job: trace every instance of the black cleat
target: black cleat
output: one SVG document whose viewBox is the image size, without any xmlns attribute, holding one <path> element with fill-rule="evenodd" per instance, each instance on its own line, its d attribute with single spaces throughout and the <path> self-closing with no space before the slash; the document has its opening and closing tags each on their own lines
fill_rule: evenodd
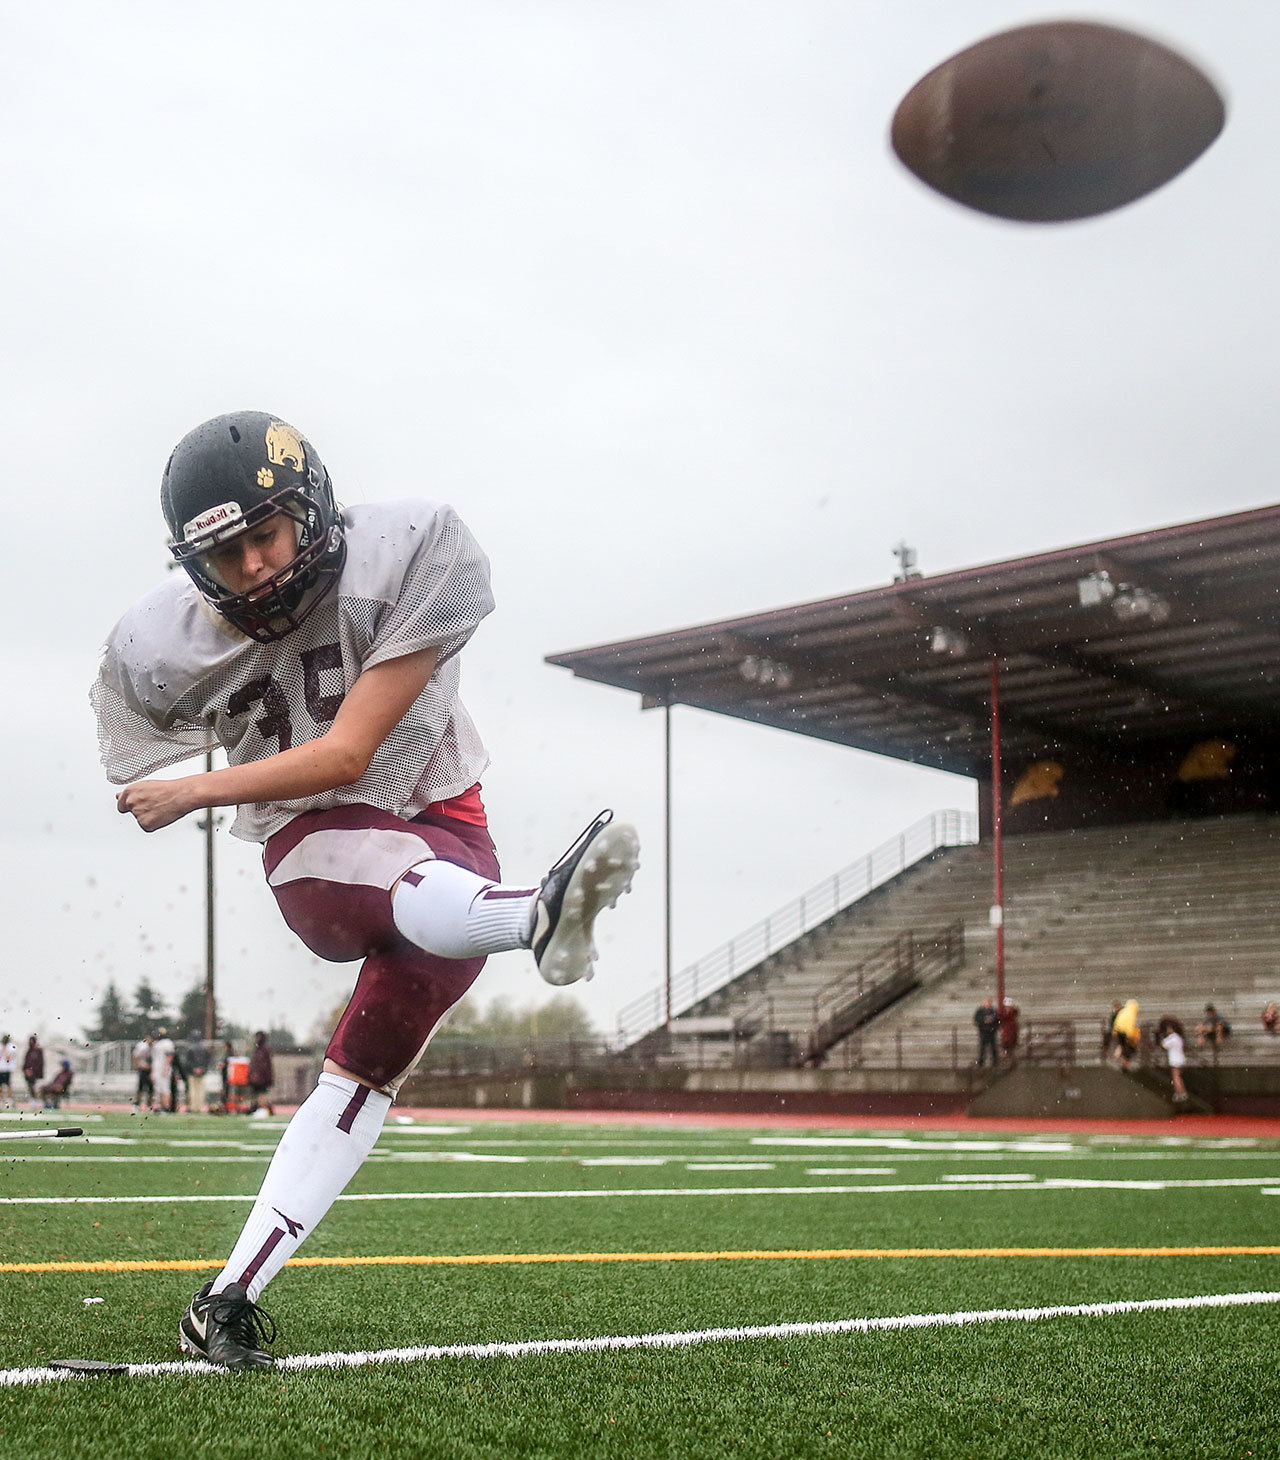
<svg viewBox="0 0 1280 1460">
<path fill-rule="evenodd" d="M 618 897 L 629 889 L 639 862 L 639 840 L 632 825 L 612 822 L 613 811 L 605 811 L 587 828 L 543 879 L 536 905 L 531 946 L 543 980 L 557 986 L 591 978 L 598 953 L 592 936 L 595 919 L 604 907 L 616 905 Z"/>
<path fill-rule="evenodd" d="M 255 1368 L 273 1366 L 276 1360 L 259 1345 L 275 1342 L 276 1324 L 267 1313 L 249 1299 L 243 1285 L 231 1284 L 218 1293 L 211 1293 L 212 1283 L 206 1283 L 195 1296 L 180 1323 L 179 1344 L 183 1353 L 228 1368 Z"/>
</svg>

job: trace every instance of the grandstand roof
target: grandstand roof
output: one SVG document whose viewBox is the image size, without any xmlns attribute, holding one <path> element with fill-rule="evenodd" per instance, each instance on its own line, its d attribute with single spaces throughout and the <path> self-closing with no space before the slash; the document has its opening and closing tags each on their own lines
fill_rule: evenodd
<svg viewBox="0 0 1280 1460">
<path fill-rule="evenodd" d="M 976 775 L 989 765 L 990 657 L 1000 656 L 1002 739 L 1009 754 L 1037 756 L 1080 744 L 1106 747 L 1254 729 L 1274 734 L 1280 710 L 1280 509 L 1279 505 L 929 577 L 916 576 L 862 592 L 548 656 L 580 677 L 637 692 L 648 706 L 679 703 L 950 771 Z"/>
</svg>

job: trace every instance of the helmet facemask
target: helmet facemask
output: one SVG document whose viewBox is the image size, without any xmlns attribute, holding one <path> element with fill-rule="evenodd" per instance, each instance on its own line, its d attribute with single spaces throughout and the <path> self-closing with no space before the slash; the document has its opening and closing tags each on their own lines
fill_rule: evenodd
<svg viewBox="0 0 1280 1460">
<path fill-rule="evenodd" d="M 240 412 L 212 419 L 189 433 L 172 453 L 162 481 L 161 500 L 172 539 L 171 551 L 210 606 L 237 629 L 259 643 L 279 640 L 305 622 L 336 583 L 345 561 L 344 524 L 325 468 L 309 442 L 285 422 L 260 412 Z M 292 558 L 264 580 L 242 591 L 230 587 L 217 570 L 215 552 L 277 517 L 289 520 L 294 537 Z"/>
<path fill-rule="evenodd" d="M 325 528 L 325 515 L 317 501 L 296 488 L 288 486 L 243 513 L 231 502 L 216 522 L 203 527 L 204 517 L 187 525 L 185 540 L 170 546 L 175 560 L 181 564 L 211 606 L 244 634 L 262 643 L 281 639 L 305 622 L 320 604 L 341 571 L 346 556 L 340 519 Z M 291 561 L 248 591 L 236 592 L 223 583 L 210 559 L 211 551 L 244 535 L 279 514 L 293 523 L 297 549 Z"/>
</svg>

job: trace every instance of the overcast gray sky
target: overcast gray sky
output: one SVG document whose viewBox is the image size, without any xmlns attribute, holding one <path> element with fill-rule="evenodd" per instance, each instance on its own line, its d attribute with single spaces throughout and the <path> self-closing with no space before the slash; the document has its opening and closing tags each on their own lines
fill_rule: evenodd
<svg viewBox="0 0 1280 1460">
<path fill-rule="evenodd" d="M 599 1024 L 661 976 L 662 721 L 629 697 L 544 665 L 546 653 L 874 586 L 893 576 L 892 545 L 905 536 L 929 573 L 1262 504 L 1274 499 L 1277 198 L 1272 183 L 1280 9 L 1270 0 L 1133 0 L 1088 14 L 1159 35 L 1204 65 L 1229 95 L 1226 133 L 1186 174 L 1142 202 L 1097 220 L 1039 229 L 987 219 L 933 196 L 895 163 L 885 139 L 896 102 L 923 72 L 984 34 L 1065 12 L 998 0 L 528 0 L 524 3 L 60 3 L 1 3 L 0 253 L 6 290 L 3 384 L 8 570 L 0 580 L 10 705 L 3 722 L 8 945 L 0 1017 L 14 1033 L 79 1033 L 109 976 L 129 991 L 144 974 L 174 999 L 203 972 L 202 838 L 186 823 L 147 838 L 120 816 L 99 770 L 86 689 L 110 623 L 165 570 L 158 479 L 171 445 L 197 421 L 237 407 L 274 411 L 312 437 L 346 503 L 422 495 L 454 502 L 490 553 L 499 606 L 465 654 L 463 692 L 494 757 L 484 785 L 500 853 L 513 878 L 534 879 L 603 803 L 637 821 L 648 850 L 635 893 L 602 930 L 603 969 L 584 997 Z M 970 782 L 686 710 L 675 711 L 675 963 L 691 960 L 933 809 L 974 804 Z M 257 849 L 219 836 L 221 991 L 230 1018 L 306 1026 L 350 987 L 354 968 L 320 965 L 286 933 L 261 878 Z M 543 995 L 527 954 L 492 960 L 479 992 Z"/>
</svg>

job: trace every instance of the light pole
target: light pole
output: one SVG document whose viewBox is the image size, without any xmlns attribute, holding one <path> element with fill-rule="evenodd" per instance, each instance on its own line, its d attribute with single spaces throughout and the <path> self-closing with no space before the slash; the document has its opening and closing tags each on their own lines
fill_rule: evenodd
<svg viewBox="0 0 1280 1460">
<path fill-rule="evenodd" d="M 671 700 L 668 695 L 664 708 L 664 937 L 664 1026 L 666 1033 L 670 1035 L 672 1019 L 672 795 Z"/>
<path fill-rule="evenodd" d="M 214 836 L 216 821 L 212 808 L 207 808 L 204 819 L 200 824 L 205 837 L 205 985 L 204 1008 L 204 1037 L 211 1045 L 216 1036 L 215 953 L 215 881 Z M 210 750 L 205 757 L 205 773 L 213 771 L 213 754 Z"/>
<path fill-rule="evenodd" d="M 215 887 L 214 832 L 217 824 L 212 808 L 207 808 L 203 820 L 196 823 L 204 831 L 205 843 L 205 977 L 203 1034 L 206 1041 L 212 1042 L 216 1035 L 215 952 Z M 213 751 L 205 753 L 205 773 L 213 771 Z M 175 570 L 178 565 L 171 556 L 166 566 L 168 570 Z"/>
</svg>

